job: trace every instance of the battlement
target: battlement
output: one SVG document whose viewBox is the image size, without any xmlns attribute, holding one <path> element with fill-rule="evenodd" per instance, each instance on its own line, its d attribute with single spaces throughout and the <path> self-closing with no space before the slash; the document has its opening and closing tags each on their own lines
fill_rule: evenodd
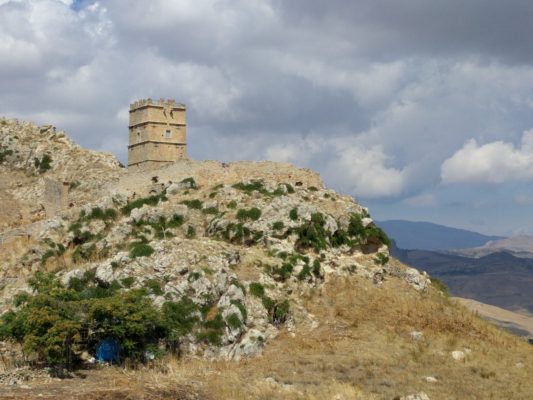
<svg viewBox="0 0 533 400">
<path fill-rule="evenodd" d="M 173 99 L 165 99 L 161 98 L 158 100 L 154 100 L 150 98 L 146 99 L 141 99 L 134 102 L 130 104 L 130 112 L 137 109 L 147 107 L 159 107 L 163 108 L 170 107 L 176 109 L 185 110 L 186 108 L 185 104 L 178 103 Z"/>
</svg>

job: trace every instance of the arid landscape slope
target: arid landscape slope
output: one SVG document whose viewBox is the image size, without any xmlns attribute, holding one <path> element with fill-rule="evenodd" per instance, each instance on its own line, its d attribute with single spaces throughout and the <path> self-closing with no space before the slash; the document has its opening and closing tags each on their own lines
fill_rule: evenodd
<svg viewBox="0 0 533 400">
<path fill-rule="evenodd" d="M 3 195 L 16 208 L 26 210 L 15 219 L 4 213 L 4 231 L 0 234 L 1 268 L 0 306 L 3 313 L 0 324 L 0 397 L 10 399 L 86 399 L 109 398 L 150 399 L 273 399 L 530 399 L 533 392 L 533 345 L 486 322 L 445 295 L 426 275 L 389 257 L 387 237 L 374 224 L 367 210 L 352 199 L 325 187 L 317 173 L 286 164 L 241 162 L 231 163 L 182 161 L 156 171 L 130 174 L 112 156 L 84 151 L 55 130 L 3 119 L 1 130 Z M 99 344 L 110 336 L 122 344 L 121 367 L 109 367 L 93 362 Z M 19 155 L 32 143 L 41 144 L 32 162 L 23 162 Z M 57 370 L 71 371 L 58 378 Z"/>
</svg>

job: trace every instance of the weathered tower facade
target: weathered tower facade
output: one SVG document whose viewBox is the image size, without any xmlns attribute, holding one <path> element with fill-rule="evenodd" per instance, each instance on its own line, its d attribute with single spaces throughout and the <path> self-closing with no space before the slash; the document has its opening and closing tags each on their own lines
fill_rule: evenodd
<svg viewBox="0 0 533 400">
<path fill-rule="evenodd" d="M 130 104 L 129 119 L 128 169 L 137 170 L 154 169 L 181 159 L 186 159 L 186 107 L 182 104 L 177 104 L 175 100 L 163 100 L 155 101 L 151 99 L 143 99 Z"/>
</svg>

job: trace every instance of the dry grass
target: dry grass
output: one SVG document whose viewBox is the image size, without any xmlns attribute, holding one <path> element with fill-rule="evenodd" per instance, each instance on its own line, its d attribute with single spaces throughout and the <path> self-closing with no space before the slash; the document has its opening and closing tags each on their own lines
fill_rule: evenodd
<svg viewBox="0 0 533 400">
<path fill-rule="evenodd" d="M 400 281 L 391 279 L 379 288 L 366 281 L 353 278 L 335 280 L 329 283 L 324 294 L 316 293 L 306 299 L 306 305 L 321 325 L 313 330 L 299 330 L 294 337 L 288 332 L 282 332 L 279 338 L 269 343 L 262 357 L 237 363 L 196 360 L 167 361 L 168 373 L 160 375 L 177 382 L 199 382 L 205 392 L 218 399 L 391 399 L 408 394 L 424 391 L 433 399 L 531 399 L 533 383 L 530 378 L 533 371 L 533 348 L 526 343 L 482 321 L 465 308 L 455 304 L 437 293 L 421 295 L 413 291 Z M 471 349 L 464 362 L 451 359 L 450 351 Z M 424 331 L 424 339 L 418 342 L 412 340 L 409 333 L 414 330 Z M 428 376 L 434 376 L 439 382 L 429 383 L 424 380 Z"/>
<path fill-rule="evenodd" d="M 533 347 L 521 340 L 482 321 L 465 308 L 450 301 L 437 293 L 419 294 L 397 279 L 390 279 L 378 288 L 363 278 L 338 278 L 329 282 L 323 291 L 314 291 L 301 300 L 319 323 L 318 327 L 312 330 L 299 319 L 299 312 L 295 313 L 297 330 L 295 335 L 283 330 L 279 337 L 268 344 L 263 356 L 238 362 L 212 362 L 198 359 L 164 360 L 154 367 L 135 371 L 122 371 L 123 383 L 112 383 L 122 388 L 126 386 L 163 393 L 171 388 L 180 388 L 182 397 L 187 394 L 199 399 L 289 399 L 389 399 L 423 391 L 433 400 L 447 399 L 531 399 L 533 391 Z M 452 359 L 450 351 L 471 349 L 465 360 L 459 362 Z M 420 341 L 413 341 L 409 333 L 414 330 L 422 331 L 425 337 Z M 427 383 L 426 376 L 436 377 L 437 383 Z M 79 390 L 80 382 L 71 382 Z M 104 377 L 110 384 L 111 374 Z M 176 396 L 167 398 L 187 398 Z"/>
</svg>

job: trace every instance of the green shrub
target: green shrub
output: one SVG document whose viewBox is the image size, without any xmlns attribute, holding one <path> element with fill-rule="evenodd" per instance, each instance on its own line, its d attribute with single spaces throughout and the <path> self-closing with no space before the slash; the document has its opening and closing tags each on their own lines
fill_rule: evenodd
<svg viewBox="0 0 533 400">
<path fill-rule="evenodd" d="M 382 253 L 377 253 L 375 258 L 374 261 L 377 265 L 382 265 L 382 266 L 388 263 L 389 261 L 389 257 L 386 255 Z"/>
<path fill-rule="evenodd" d="M 234 305 L 239 309 L 244 321 L 248 320 L 247 319 L 247 311 L 245 305 L 239 300 L 232 300 L 231 299 L 230 304 Z"/>
<path fill-rule="evenodd" d="M 294 267 L 292 264 L 288 263 L 283 263 L 281 267 L 275 268 L 272 271 L 272 275 L 275 280 L 284 281 L 286 281 L 291 275 L 293 271 Z"/>
<path fill-rule="evenodd" d="M 167 226 L 170 228 L 175 228 L 181 226 L 184 222 L 184 218 L 182 215 L 178 214 L 174 214 L 170 220 L 168 221 Z"/>
<path fill-rule="evenodd" d="M 153 206 L 157 205 L 161 201 L 166 201 L 168 200 L 164 191 L 158 195 L 154 195 L 144 198 L 140 198 L 132 201 L 122 208 L 121 211 L 124 215 L 130 215 L 131 211 L 136 208 L 140 208 L 144 205 L 148 205 Z"/>
<path fill-rule="evenodd" d="M 288 184 L 285 184 L 285 185 L 287 189 L 287 193 L 290 194 L 294 194 L 295 192 L 295 191 L 292 185 Z"/>
<path fill-rule="evenodd" d="M 237 205 L 237 202 L 235 200 L 231 200 L 233 201 L 230 201 L 227 205 L 228 208 L 232 209 L 236 209 Z"/>
<path fill-rule="evenodd" d="M 204 214 L 217 215 L 219 212 L 218 208 L 213 206 L 212 207 L 208 207 L 203 209 L 202 211 Z"/>
<path fill-rule="evenodd" d="M 239 209 L 236 215 L 236 218 L 241 221 L 244 221 L 249 219 L 253 221 L 255 221 L 259 219 L 261 215 L 261 210 L 255 207 L 254 208 L 248 209 Z"/>
<path fill-rule="evenodd" d="M 39 173 L 43 173 L 51 169 L 52 157 L 48 154 L 44 154 L 41 160 L 37 159 L 39 158 L 34 158 L 34 164 L 35 168 L 37 168 Z"/>
<path fill-rule="evenodd" d="M 287 299 L 286 299 L 280 303 L 276 304 L 274 307 L 272 318 L 272 322 L 275 324 L 280 324 L 285 323 L 289 315 L 290 307 L 289 303 Z"/>
<path fill-rule="evenodd" d="M 242 323 L 239 317 L 236 313 L 231 313 L 226 319 L 226 324 L 232 329 L 239 329 L 242 325 Z"/>
<path fill-rule="evenodd" d="M 188 208 L 193 209 L 201 210 L 203 205 L 203 203 L 201 200 L 197 199 L 192 199 L 194 200 L 185 200 L 180 203 L 183 204 L 187 206 Z"/>
<path fill-rule="evenodd" d="M 179 339 L 179 338 L 188 334 L 192 331 L 194 327 L 200 320 L 198 313 L 198 307 L 189 297 L 184 297 L 178 302 L 167 302 L 163 304 L 162 311 L 164 324 L 168 331 L 169 337 L 173 342 Z"/>
<path fill-rule="evenodd" d="M 155 279 L 148 279 L 144 284 L 145 287 L 150 290 L 150 292 L 154 294 L 155 295 L 159 295 L 159 296 L 164 294 L 164 292 L 162 288 L 160 282 Z"/>
<path fill-rule="evenodd" d="M 130 288 L 135 282 L 135 278 L 130 276 L 131 277 L 126 277 L 122 279 L 121 280 L 121 284 L 126 288 Z"/>
<path fill-rule="evenodd" d="M 307 278 L 311 277 L 311 269 L 309 265 L 307 264 L 305 264 L 297 276 L 298 280 L 302 281 L 306 279 Z"/>
<path fill-rule="evenodd" d="M 253 282 L 249 284 L 249 292 L 254 296 L 261 298 L 264 296 L 265 292 L 264 286 L 261 283 L 257 282 Z"/>
<path fill-rule="evenodd" d="M 309 189 L 307 190 L 315 192 L 318 191 L 318 187 L 317 189 L 315 186 L 311 186 L 307 188 Z"/>
<path fill-rule="evenodd" d="M 242 191 L 249 195 L 251 195 L 253 191 L 257 191 L 261 193 L 265 193 L 266 192 L 263 181 L 259 180 L 253 180 L 249 183 L 243 183 L 243 182 L 235 184 L 231 187 Z"/>
<path fill-rule="evenodd" d="M 328 233 L 325 228 L 325 217 L 320 213 L 313 213 L 310 221 L 304 224 L 297 229 L 298 237 L 297 241 L 295 245 L 297 249 L 313 248 L 316 253 L 327 248 L 329 238 Z"/>
<path fill-rule="evenodd" d="M 196 237 L 196 231 L 194 227 L 190 225 L 189 225 L 187 229 L 186 237 L 189 239 L 192 239 Z"/>
<path fill-rule="evenodd" d="M 320 277 L 321 275 L 321 265 L 319 260 L 317 259 L 315 259 L 313 263 L 312 270 L 312 272 L 315 277 Z"/>
<path fill-rule="evenodd" d="M 148 244 L 140 242 L 136 242 L 130 246 L 130 250 L 129 255 L 132 259 L 139 257 L 148 257 L 152 255 L 154 253 L 154 249 Z"/>
<path fill-rule="evenodd" d="M 298 218 L 298 209 L 296 208 L 294 208 L 290 210 L 289 214 L 289 218 L 294 221 L 296 221 Z"/>
<path fill-rule="evenodd" d="M 194 179 L 195 178 L 189 177 L 184 179 L 183 180 L 179 182 L 185 184 L 191 189 L 196 189 L 198 188 L 196 183 Z"/>
<path fill-rule="evenodd" d="M 284 228 L 284 224 L 283 221 L 277 221 L 273 223 L 272 228 L 274 230 L 282 230 Z"/>
<path fill-rule="evenodd" d="M 220 313 L 218 313 L 213 319 L 205 321 L 203 324 L 203 330 L 197 336 L 198 339 L 206 342 L 213 345 L 220 345 L 225 326 L 225 323 Z"/>
</svg>

